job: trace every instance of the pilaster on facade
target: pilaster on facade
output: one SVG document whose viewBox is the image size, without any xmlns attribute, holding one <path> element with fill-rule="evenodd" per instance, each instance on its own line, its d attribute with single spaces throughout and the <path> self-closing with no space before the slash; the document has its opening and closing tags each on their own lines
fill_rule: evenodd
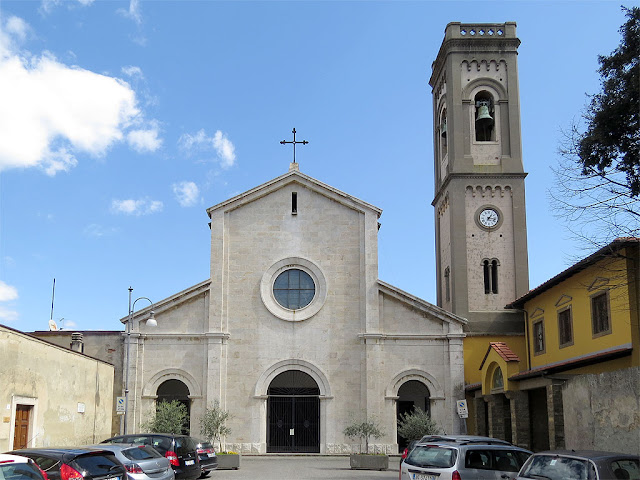
<svg viewBox="0 0 640 480">
<path fill-rule="evenodd" d="M 523 448 L 531 449 L 529 397 L 527 391 L 510 391 L 505 393 L 510 402 L 510 408 L 512 432 L 512 443 Z"/>
<path fill-rule="evenodd" d="M 549 431 L 549 443 L 550 449 L 561 449 L 565 448 L 564 421 L 564 414 L 562 390 L 562 385 L 554 383 L 546 386 L 547 397 L 547 404 Z"/>
</svg>

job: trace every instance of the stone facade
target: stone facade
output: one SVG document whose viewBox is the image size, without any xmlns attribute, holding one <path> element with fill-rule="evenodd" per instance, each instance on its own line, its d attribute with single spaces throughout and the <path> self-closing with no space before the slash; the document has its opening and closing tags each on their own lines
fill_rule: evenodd
<svg viewBox="0 0 640 480">
<path fill-rule="evenodd" d="M 373 418 L 379 422 L 386 435 L 371 442 L 372 451 L 396 453 L 396 402 L 402 399 L 399 390 L 406 382 L 416 381 L 428 390 L 428 406 L 435 421 L 447 432 L 459 432 L 460 425 L 455 414 L 455 400 L 463 397 L 463 362 L 462 343 L 465 320 L 383 282 L 378 279 L 378 219 L 382 210 L 300 173 L 297 164 L 292 164 L 288 173 L 209 209 L 211 232 L 211 279 L 153 305 L 158 326 L 152 329 L 143 324 L 148 308 L 135 313 L 131 337 L 129 431 L 136 431 L 154 407 L 160 387 L 168 380 L 178 380 L 188 387 L 191 432 L 197 435 L 203 410 L 216 400 L 233 415 L 229 423 L 232 433 L 226 440 L 228 448 L 249 453 L 275 451 L 269 429 L 274 429 L 270 387 L 281 374 L 292 371 L 305 373 L 317 387 L 319 403 L 317 452 L 323 453 L 348 453 L 358 448 L 341 432 L 353 418 Z M 314 298 L 308 306 L 294 310 L 282 307 L 274 295 L 274 279 L 291 268 L 305 272 L 314 280 Z"/>
</svg>

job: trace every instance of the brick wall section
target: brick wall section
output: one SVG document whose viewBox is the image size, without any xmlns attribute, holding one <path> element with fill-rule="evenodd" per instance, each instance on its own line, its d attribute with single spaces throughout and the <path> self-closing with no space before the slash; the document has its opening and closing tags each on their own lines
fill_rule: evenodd
<svg viewBox="0 0 640 480">
<path fill-rule="evenodd" d="M 485 397 L 482 396 L 474 398 L 475 419 L 474 417 L 475 434 L 480 435 L 486 435 L 488 432 L 488 420 L 486 416 L 485 410 L 485 406 L 486 402 Z"/>
<path fill-rule="evenodd" d="M 527 392 L 519 391 L 506 392 L 507 397 L 510 401 L 510 407 L 512 430 L 512 443 L 526 449 L 531 449 L 530 428 L 529 399 Z"/>
<path fill-rule="evenodd" d="M 546 387 L 547 393 L 547 406 L 549 426 L 549 441 L 550 449 L 565 449 L 564 422 L 564 416 L 562 396 L 562 385 L 553 384 Z"/>
<path fill-rule="evenodd" d="M 503 410 L 503 402 L 501 396 L 497 395 L 493 395 L 489 397 L 489 435 L 496 438 L 502 439 L 506 439 L 505 424 L 504 420 L 505 416 Z"/>
</svg>

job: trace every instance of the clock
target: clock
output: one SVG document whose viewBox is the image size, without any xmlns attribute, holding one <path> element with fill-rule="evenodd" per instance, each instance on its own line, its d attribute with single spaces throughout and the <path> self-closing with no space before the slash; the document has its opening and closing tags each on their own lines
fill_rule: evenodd
<svg viewBox="0 0 640 480">
<path fill-rule="evenodd" d="M 495 228 L 498 224 L 500 220 L 500 216 L 497 210 L 493 208 L 485 208 L 479 212 L 478 219 L 480 225 L 486 228 Z"/>
</svg>

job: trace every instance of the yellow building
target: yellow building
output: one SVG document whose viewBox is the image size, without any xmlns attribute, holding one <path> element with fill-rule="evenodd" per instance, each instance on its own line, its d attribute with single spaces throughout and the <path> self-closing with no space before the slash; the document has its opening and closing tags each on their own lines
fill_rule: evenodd
<svg viewBox="0 0 640 480">
<path fill-rule="evenodd" d="M 490 343 L 479 366 L 481 384 L 470 389 L 474 394 L 474 425 L 476 433 L 496 436 L 536 450 L 551 448 L 590 448 L 638 453 L 640 449 L 640 329 L 638 305 L 640 295 L 639 238 L 619 238 L 506 306 L 525 314 L 526 352 L 511 350 L 508 341 Z"/>
</svg>

